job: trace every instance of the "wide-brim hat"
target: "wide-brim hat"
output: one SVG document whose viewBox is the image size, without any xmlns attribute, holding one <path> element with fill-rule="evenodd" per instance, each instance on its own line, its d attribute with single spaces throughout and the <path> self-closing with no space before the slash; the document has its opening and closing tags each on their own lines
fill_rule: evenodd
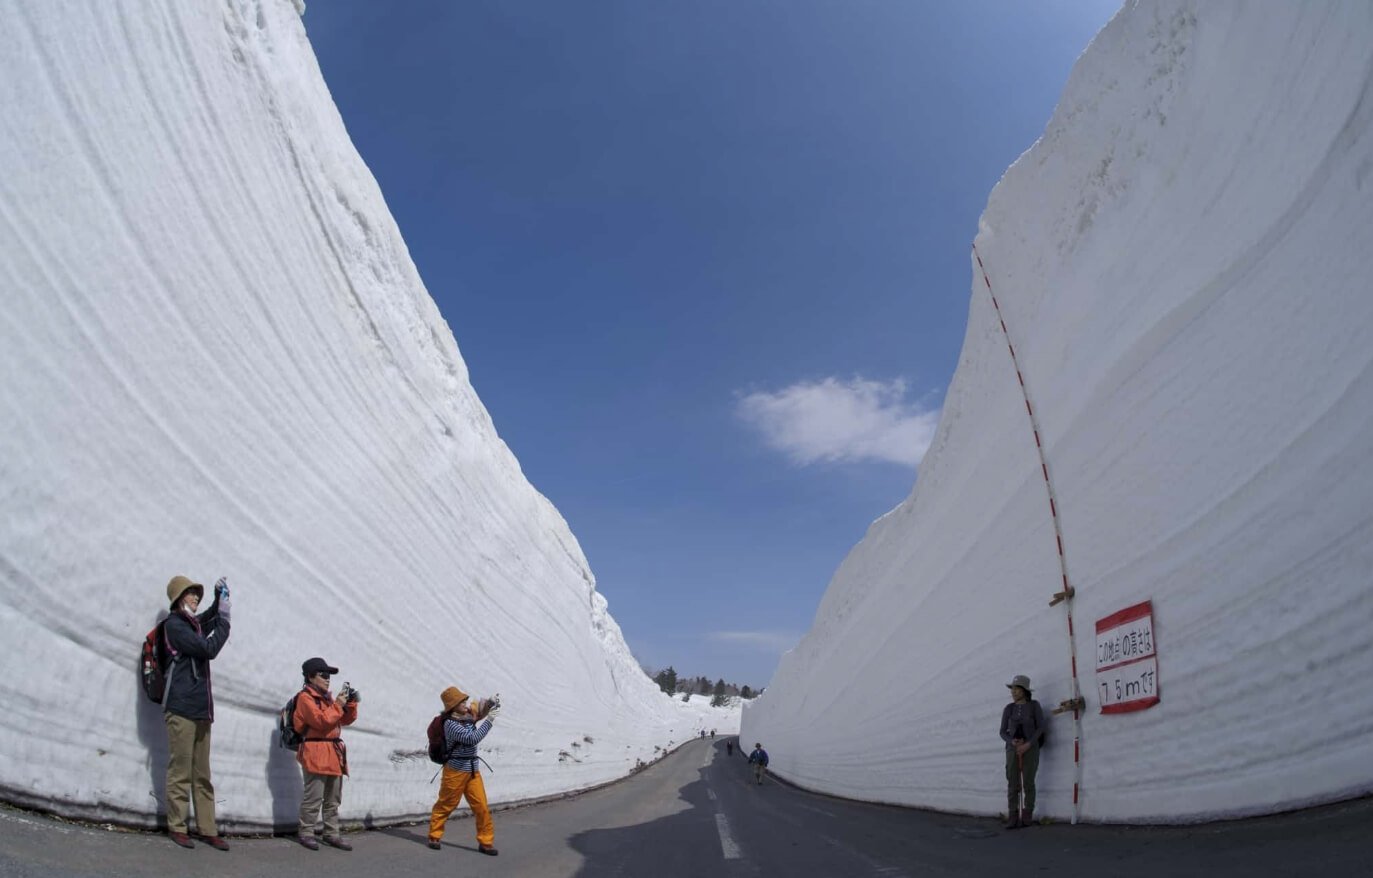
<svg viewBox="0 0 1373 878">
<path fill-rule="evenodd" d="M 313 657 L 302 663 L 302 673 L 307 679 L 319 673 L 338 674 L 339 668 L 330 666 L 322 657 Z"/>
<path fill-rule="evenodd" d="M 1024 689 L 1027 693 L 1032 691 L 1030 678 L 1025 675 L 1016 675 L 1010 682 L 1006 684 L 1007 688 L 1013 688 L 1018 687 Z"/>
<path fill-rule="evenodd" d="M 445 713 L 450 712 L 468 698 L 468 695 L 457 687 L 451 686 L 441 692 L 441 700 L 443 704 Z"/>
<path fill-rule="evenodd" d="M 203 600 L 204 586 L 182 575 L 178 575 L 171 578 L 167 586 L 166 593 L 170 604 L 173 608 L 183 595 L 190 590 L 198 590 Z"/>
</svg>

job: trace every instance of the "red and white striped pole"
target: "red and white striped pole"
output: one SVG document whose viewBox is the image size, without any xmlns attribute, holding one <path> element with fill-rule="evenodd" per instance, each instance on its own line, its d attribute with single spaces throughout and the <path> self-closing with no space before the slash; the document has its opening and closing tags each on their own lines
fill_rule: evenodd
<svg viewBox="0 0 1373 878">
<path fill-rule="evenodd" d="M 1074 729 L 1074 771 L 1072 824 L 1079 821 L 1079 796 L 1082 774 L 1080 750 L 1081 726 L 1081 691 L 1078 677 L 1072 606 L 1073 589 L 1069 583 L 1062 534 L 1053 485 L 1048 468 L 1037 417 L 1031 404 L 1026 384 L 1002 313 L 984 264 L 974 244 L 972 249 L 1007 344 L 1011 359 L 1019 382 L 1041 464 L 1057 546 L 1063 589 L 1060 594 L 1066 605 L 1071 668 L 1071 677 Z"/>
</svg>

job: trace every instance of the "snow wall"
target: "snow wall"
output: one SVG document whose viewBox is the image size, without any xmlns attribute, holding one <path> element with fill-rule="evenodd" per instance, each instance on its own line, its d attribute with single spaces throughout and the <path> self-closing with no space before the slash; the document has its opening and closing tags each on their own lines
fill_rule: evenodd
<svg viewBox="0 0 1373 878">
<path fill-rule="evenodd" d="M 423 732 L 446 685 L 503 697 L 505 708 L 482 752 L 498 771 L 488 785 L 494 801 L 509 801 L 585 787 L 623 775 L 701 728 L 737 729 L 738 714 L 683 704 L 660 693 L 634 662 L 565 521 L 527 482 L 473 390 L 453 336 L 426 291 L 377 187 L 345 133 L 291 0 L 113 2 L 0 0 L 0 375 L 0 798 L 76 816 L 151 825 L 162 800 L 166 749 L 162 715 L 137 686 L 137 647 L 166 606 L 164 586 L 177 573 L 207 584 L 226 574 L 234 591 L 234 633 L 213 668 L 216 711 L 212 762 L 221 823 L 232 829 L 292 824 L 301 793 L 298 767 L 273 738 L 276 709 L 299 687 L 301 661 L 321 654 L 363 693 L 360 722 L 346 732 L 351 768 L 343 817 L 381 821 L 427 814 L 434 794 Z"/>
<path fill-rule="evenodd" d="M 1373 4 L 1262 4 L 1208 1 L 1129 3 L 1080 58 L 1042 138 L 1012 166 L 992 192 L 976 240 L 1037 416 L 1061 521 L 1082 693 L 1080 807 L 1085 821 L 1183 822 L 1278 811 L 1373 791 L 1373 351 Z M 762 698 L 744 710 L 743 739 L 765 742 L 777 773 L 803 786 L 860 799 L 985 814 L 1006 809 L 1000 714 L 1012 674 L 1029 674 L 1046 711 L 1072 696 L 1067 605 L 1048 606 L 1062 581 L 1044 477 L 1008 345 L 975 259 L 967 334 L 937 435 L 909 498 L 875 523 L 838 569 L 803 640 L 783 661 Z M 1141 712 L 1103 716 L 1097 690 L 1095 621 L 1147 599 L 1153 602 L 1161 703 Z M 1073 813 L 1074 722 L 1071 713 L 1053 718 L 1038 781 L 1039 813 L 1065 819 Z"/>
</svg>

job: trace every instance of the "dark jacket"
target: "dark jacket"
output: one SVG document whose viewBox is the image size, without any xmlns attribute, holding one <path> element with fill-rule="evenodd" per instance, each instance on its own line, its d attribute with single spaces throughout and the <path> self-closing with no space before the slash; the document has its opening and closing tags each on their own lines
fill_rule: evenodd
<svg viewBox="0 0 1373 878">
<path fill-rule="evenodd" d="M 1044 716 L 1041 707 L 1037 701 L 1031 699 L 1020 705 L 1013 701 L 1005 706 L 1001 721 L 1000 736 L 1006 743 L 1006 749 L 1012 749 L 1012 741 L 1016 736 L 1017 725 L 1021 728 L 1023 740 L 1029 741 L 1036 747 L 1040 745 L 1045 726 Z"/>
<path fill-rule="evenodd" d="M 756 748 L 750 755 L 748 759 L 748 763 L 759 763 L 765 767 L 769 765 L 769 758 L 767 752 L 760 748 Z"/>
<path fill-rule="evenodd" d="M 179 611 L 172 612 L 164 624 L 164 635 L 171 659 L 166 673 L 166 691 L 163 701 L 164 711 L 193 720 L 213 720 L 213 704 L 210 675 L 210 661 L 219 654 L 230 634 L 230 619 L 220 617 L 215 606 L 200 619 Z"/>
</svg>

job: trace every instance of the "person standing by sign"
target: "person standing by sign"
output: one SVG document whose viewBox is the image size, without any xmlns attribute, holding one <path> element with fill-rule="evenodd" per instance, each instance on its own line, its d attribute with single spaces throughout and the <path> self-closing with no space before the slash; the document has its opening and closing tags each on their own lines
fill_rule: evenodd
<svg viewBox="0 0 1373 878">
<path fill-rule="evenodd" d="M 1031 826 L 1035 802 L 1035 780 L 1038 768 L 1040 747 L 1045 729 L 1044 716 L 1039 703 L 1032 698 L 1031 682 L 1028 676 L 1017 674 L 1007 686 L 1010 690 L 1012 700 L 1003 710 L 1000 729 L 1000 735 L 1006 746 L 1006 775 L 1008 783 L 1008 807 L 1006 829 L 1013 829 Z M 1022 790 L 1024 795 L 1023 809 L 1020 802 Z"/>
</svg>

